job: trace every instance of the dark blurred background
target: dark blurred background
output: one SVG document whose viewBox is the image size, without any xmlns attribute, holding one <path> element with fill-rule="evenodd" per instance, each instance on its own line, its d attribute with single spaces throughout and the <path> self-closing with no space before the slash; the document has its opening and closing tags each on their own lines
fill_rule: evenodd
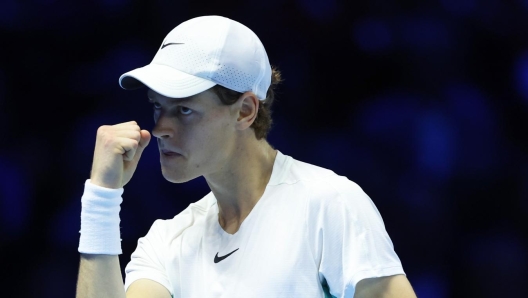
<svg viewBox="0 0 528 298">
<path fill-rule="evenodd" d="M 149 63 L 168 32 L 183 21 L 201 15 L 221 15 L 240 21 L 256 32 L 266 47 L 271 63 L 281 69 L 284 77 L 274 109 L 275 123 L 268 141 L 283 153 L 306 162 L 329 168 L 359 184 L 377 205 L 410 281 L 420 298 L 465 297 L 528 297 L 528 140 L 528 0 L 347 1 L 341 0 L 150 1 L 126 0 L 65 1 L 61 0 L 0 0 L 0 215 L 1 297 L 74 297 L 79 257 L 80 197 L 89 174 L 97 126 L 133 120 L 150 130 L 154 124 L 145 91 L 123 91 L 117 83 L 120 74 Z M 121 212 L 122 247 L 121 263 L 124 268 L 140 237 L 144 236 L 156 218 L 171 218 L 209 191 L 203 178 L 175 186 L 161 177 L 157 147 L 153 144 L 146 149 L 133 180 L 126 187 Z"/>
</svg>

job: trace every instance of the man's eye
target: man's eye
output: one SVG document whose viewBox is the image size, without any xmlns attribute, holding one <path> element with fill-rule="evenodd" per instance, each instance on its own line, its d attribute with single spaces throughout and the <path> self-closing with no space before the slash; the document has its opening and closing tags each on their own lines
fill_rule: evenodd
<svg viewBox="0 0 528 298">
<path fill-rule="evenodd" d="M 161 104 L 157 102 L 152 102 L 153 106 L 154 109 L 156 110 L 161 109 Z"/>
<path fill-rule="evenodd" d="M 188 108 L 184 107 L 180 107 L 178 108 L 180 113 L 184 115 L 190 115 L 192 112 L 192 110 Z"/>
</svg>

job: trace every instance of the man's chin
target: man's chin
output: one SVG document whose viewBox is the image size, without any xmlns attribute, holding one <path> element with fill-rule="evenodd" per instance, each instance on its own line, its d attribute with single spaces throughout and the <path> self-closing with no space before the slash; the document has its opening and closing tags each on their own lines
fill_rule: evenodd
<svg viewBox="0 0 528 298">
<path fill-rule="evenodd" d="M 172 183 L 184 183 L 194 179 L 195 178 L 197 178 L 198 177 L 185 175 L 182 173 L 177 173 L 169 171 L 167 171 L 162 168 L 162 174 L 164 178 L 168 181 Z"/>
</svg>

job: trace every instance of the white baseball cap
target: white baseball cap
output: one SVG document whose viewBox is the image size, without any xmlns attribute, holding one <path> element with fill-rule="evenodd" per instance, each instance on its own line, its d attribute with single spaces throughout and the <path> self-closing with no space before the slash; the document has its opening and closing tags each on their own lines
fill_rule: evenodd
<svg viewBox="0 0 528 298">
<path fill-rule="evenodd" d="M 130 71 L 120 76 L 119 83 L 122 88 L 130 90 L 145 86 L 165 96 L 173 98 L 189 97 L 204 91 L 217 84 L 238 92 L 252 91 L 261 100 L 265 99 L 267 91 L 271 83 L 271 67 L 263 45 L 255 33 L 244 25 L 228 18 L 219 16 L 203 16 L 191 19 L 182 23 L 169 32 L 150 64 Z"/>
</svg>

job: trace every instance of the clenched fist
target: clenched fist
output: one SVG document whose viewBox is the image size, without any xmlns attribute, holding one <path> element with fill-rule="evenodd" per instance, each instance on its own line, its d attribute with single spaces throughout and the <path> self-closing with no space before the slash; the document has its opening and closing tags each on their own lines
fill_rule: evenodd
<svg viewBox="0 0 528 298">
<path fill-rule="evenodd" d="M 98 128 L 91 173 L 91 183 L 104 187 L 116 189 L 123 187 L 131 178 L 136 168 L 143 151 L 150 141 L 151 137 L 150 133 L 146 130 L 141 130 L 138 124 L 134 121 L 131 121 L 110 126 L 106 125 Z"/>
</svg>

